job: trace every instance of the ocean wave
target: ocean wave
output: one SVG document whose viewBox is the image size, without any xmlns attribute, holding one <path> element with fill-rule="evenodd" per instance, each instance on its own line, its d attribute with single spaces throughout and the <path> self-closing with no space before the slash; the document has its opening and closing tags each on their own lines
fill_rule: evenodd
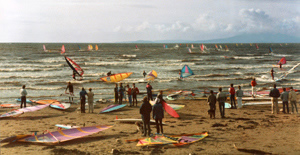
<svg viewBox="0 0 300 155">
<path fill-rule="evenodd" d="M 16 72 L 31 71 L 48 71 L 59 70 L 56 68 L 47 68 L 43 69 L 39 68 L 11 68 L 9 69 L 0 69 L 1 72 Z"/>
<path fill-rule="evenodd" d="M 47 68 L 55 68 L 65 66 L 65 64 L 52 65 L 48 65 L 34 64 L 13 64 L 9 63 L 11 64 L 0 64 L 0 67 L 11 67 L 9 68 L 18 67 L 32 67 Z"/>
</svg>

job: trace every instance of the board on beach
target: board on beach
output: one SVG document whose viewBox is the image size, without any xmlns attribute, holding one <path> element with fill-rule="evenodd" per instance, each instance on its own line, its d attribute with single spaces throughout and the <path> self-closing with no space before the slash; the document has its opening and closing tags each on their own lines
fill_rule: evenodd
<svg viewBox="0 0 300 155">
<path fill-rule="evenodd" d="M 26 103 L 32 103 L 32 101 L 28 99 L 26 99 Z M 19 98 L 15 100 L 18 102 L 21 102 L 21 99 Z"/>
<path fill-rule="evenodd" d="M 18 140 L 16 141 L 23 142 L 42 143 L 50 143 L 54 144 L 80 138 L 86 136 L 97 133 L 104 130 L 111 128 L 113 126 L 105 125 L 96 125 L 98 126 L 94 126 L 75 128 L 63 130 L 60 130 L 52 132 L 45 133 L 36 136 L 34 135 L 24 138 Z"/>
<path fill-rule="evenodd" d="M 57 124 L 54 126 L 65 129 L 80 128 L 80 126 L 67 125 L 63 124 L 62 124 Z"/>
<path fill-rule="evenodd" d="M 41 105 L 29 107 L 19 109 L 13 110 L 7 113 L 1 115 L 0 118 L 7 117 L 11 117 L 20 115 L 27 112 L 31 112 L 39 110 L 49 106 L 49 104 L 44 104 L 46 105 Z"/>
<path fill-rule="evenodd" d="M 3 108 L 11 108 L 20 107 L 20 105 L 18 104 L 1 104 L 0 107 Z"/>
<path fill-rule="evenodd" d="M 119 104 L 121 105 L 115 104 L 111 104 L 113 105 L 110 105 L 103 109 L 99 112 L 100 114 L 103 113 L 114 111 L 122 108 L 126 106 L 126 104 Z"/>
<path fill-rule="evenodd" d="M 247 103 L 242 104 L 244 105 L 270 105 L 273 103 L 271 102 L 249 102 Z M 280 103 L 279 101 L 278 104 Z"/>
<path fill-rule="evenodd" d="M 38 104 L 43 104 L 41 105 L 46 104 L 60 104 L 60 102 L 56 100 L 40 100 L 36 101 L 32 100 L 31 101 Z"/>
<path fill-rule="evenodd" d="M 62 110 L 66 110 L 66 109 L 70 108 L 71 104 L 69 103 L 62 103 L 58 104 L 51 104 L 50 107 L 56 109 Z"/>
<path fill-rule="evenodd" d="M 119 123 L 130 124 L 135 124 L 137 122 L 141 122 L 142 123 L 143 122 L 142 119 L 115 119 L 115 121 Z M 155 120 L 150 120 L 150 125 L 156 125 L 155 122 Z M 162 123 L 163 125 L 167 125 L 163 122 Z"/>
<path fill-rule="evenodd" d="M 231 104 L 227 103 L 225 103 L 225 108 L 231 108 Z"/>
</svg>

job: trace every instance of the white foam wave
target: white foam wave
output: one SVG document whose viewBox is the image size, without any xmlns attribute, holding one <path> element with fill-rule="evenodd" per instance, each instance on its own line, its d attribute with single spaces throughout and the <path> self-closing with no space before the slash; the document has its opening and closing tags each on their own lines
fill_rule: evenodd
<svg viewBox="0 0 300 155">
<path fill-rule="evenodd" d="M 47 68 L 43 69 L 39 68 L 11 68 L 9 69 L 0 69 L 1 72 L 14 72 L 29 71 L 48 71 L 59 70 L 56 68 Z"/>
</svg>

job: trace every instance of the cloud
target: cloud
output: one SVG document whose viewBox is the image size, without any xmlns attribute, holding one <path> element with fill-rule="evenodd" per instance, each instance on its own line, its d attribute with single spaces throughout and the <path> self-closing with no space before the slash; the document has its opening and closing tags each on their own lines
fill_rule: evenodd
<svg viewBox="0 0 300 155">
<path fill-rule="evenodd" d="M 135 31 L 140 32 L 144 31 L 149 28 L 150 28 L 150 26 L 149 22 L 146 21 L 144 22 L 140 25 L 138 25 L 135 29 Z"/>
</svg>

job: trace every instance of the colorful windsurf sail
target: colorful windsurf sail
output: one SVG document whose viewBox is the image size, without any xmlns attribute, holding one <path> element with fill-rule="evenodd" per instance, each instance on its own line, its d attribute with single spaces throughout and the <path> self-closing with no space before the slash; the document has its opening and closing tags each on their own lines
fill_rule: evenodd
<svg viewBox="0 0 300 155">
<path fill-rule="evenodd" d="M 257 44 L 256 44 L 255 44 L 257 51 L 259 48 Z"/>
<path fill-rule="evenodd" d="M 149 72 L 146 77 L 146 80 L 153 81 L 156 77 L 157 79 L 157 75 L 158 76 L 156 71 L 153 70 Z"/>
<path fill-rule="evenodd" d="M 204 51 L 204 45 L 202 43 L 200 47 L 201 51 Z"/>
<path fill-rule="evenodd" d="M 192 43 L 191 46 L 192 50 L 194 47 L 194 45 Z"/>
<path fill-rule="evenodd" d="M 99 112 L 100 114 L 103 113 L 114 111 L 122 108 L 126 106 L 126 104 L 114 104 L 110 105 L 103 109 Z"/>
<path fill-rule="evenodd" d="M 114 74 L 110 76 L 107 76 L 100 78 L 102 81 L 109 82 L 118 82 L 123 80 L 129 77 L 132 73 L 133 72 L 125 72 L 127 73 L 122 73 Z"/>
<path fill-rule="evenodd" d="M 62 45 L 61 52 L 61 54 L 65 53 L 65 47 L 66 46 Z"/>
<path fill-rule="evenodd" d="M 89 51 L 93 50 L 93 46 L 92 45 L 88 45 L 88 49 Z"/>
<path fill-rule="evenodd" d="M 222 47 L 223 46 L 219 45 L 220 49 L 222 49 Z"/>
<path fill-rule="evenodd" d="M 98 48 L 98 45 L 95 45 L 95 49 L 97 52 Z"/>
<path fill-rule="evenodd" d="M 225 46 L 225 51 L 229 51 L 228 47 L 227 46 L 226 44 Z"/>
<path fill-rule="evenodd" d="M 182 67 L 184 68 L 182 68 L 180 77 L 183 78 L 188 77 L 194 75 L 193 71 L 186 65 L 184 66 Z"/>
<path fill-rule="evenodd" d="M 82 76 L 84 73 L 83 69 L 71 59 L 65 56 L 65 59 L 68 64 L 73 71 L 80 76 Z"/>
<path fill-rule="evenodd" d="M 43 45 L 43 48 L 46 53 L 47 51 L 45 45 Z"/>
<path fill-rule="evenodd" d="M 163 145 L 167 145 L 180 146 L 190 144 L 201 140 L 208 136 L 208 133 L 206 132 L 204 133 L 187 134 L 177 135 L 171 135 L 169 136 L 165 135 L 161 135 L 159 134 L 153 137 L 146 138 L 139 140 L 137 146 L 150 146 Z"/>
<path fill-rule="evenodd" d="M 27 112 L 31 112 L 39 110 L 49 106 L 49 104 L 44 104 L 46 105 L 41 105 L 29 107 L 19 109 L 11 111 L 0 116 L 0 118 L 7 117 L 17 116 Z"/>
<path fill-rule="evenodd" d="M 217 44 L 215 44 L 215 47 L 218 51 L 218 48 Z"/>
<path fill-rule="evenodd" d="M 80 44 L 79 46 L 77 43 L 79 50 L 81 50 Z"/>
<path fill-rule="evenodd" d="M 279 65 L 281 62 L 282 66 L 284 64 L 286 64 L 286 58 L 284 57 L 280 59 L 280 62 L 279 60 L 277 64 Z"/>
<path fill-rule="evenodd" d="M 67 141 L 84 137 L 85 136 L 91 135 L 110 128 L 113 126 L 105 125 L 96 125 L 98 126 L 94 126 L 75 128 L 63 130 L 60 130 L 52 132 L 50 132 L 47 130 L 42 134 L 37 136 L 33 135 L 28 137 L 17 140 L 17 141 L 22 142 L 42 143 L 58 143 Z"/>
<path fill-rule="evenodd" d="M 135 45 L 136 49 L 138 49 L 138 47 L 139 46 Z"/>
<path fill-rule="evenodd" d="M 187 48 L 189 53 L 192 53 L 191 49 L 188 47 Z"/>
</svg>

